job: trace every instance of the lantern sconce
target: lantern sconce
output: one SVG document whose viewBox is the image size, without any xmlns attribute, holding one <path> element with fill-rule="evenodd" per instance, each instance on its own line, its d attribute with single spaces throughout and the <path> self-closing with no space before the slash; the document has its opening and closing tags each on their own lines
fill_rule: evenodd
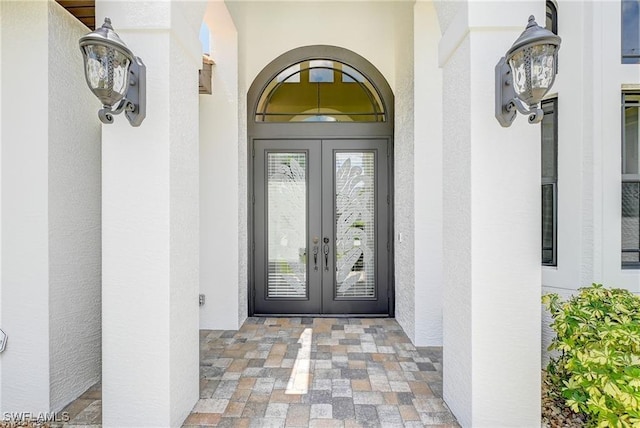
<svg viewBox="0 0 640 428">
<path fill-rule="evenodd" d="M 541 122 L 544 113 L 538 104 L 551 88 L 554 82 L 556 73 L 557 55 L 561 42 L 561 38 L 550 31 L 539 26 L 532 15 L 525 30 L 498 63 L 495 68 L 496 89 L 495 100 L 495 116 L 502 127 L 510 127 L 518 112 L 524 115 L 529 115 L 528 121 L 532 124 Z"/>
<path fill-rule="evenodd" d="M 99 110 L 98 115 L 101 121 L 106 124 L 113 124 L 113 116 L 123 112 L 132 126 L 139 127 L 146 115 L 146 67 L 140 58 L 134 55 L 113 29 L 110 18 L 105 18 L 104 24 L 99 28 L 80 38 L 79 44 L 84 60 L 86 82 L 93 93 L 102 102 L 103 108 Z"/>
</svg>

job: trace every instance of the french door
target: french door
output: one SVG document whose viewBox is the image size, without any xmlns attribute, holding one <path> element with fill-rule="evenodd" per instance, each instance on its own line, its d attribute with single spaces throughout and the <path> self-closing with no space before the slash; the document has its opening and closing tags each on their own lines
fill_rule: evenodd
<svg viewBox="0 0 640 428">
<path fill-rule="evenodd" d="M 254 314 L 389 314 L 389 241 L 390 237 L 387 139 L 318 140 L 254 140 L 254 227 L 253 234 Z"/>
</svg>

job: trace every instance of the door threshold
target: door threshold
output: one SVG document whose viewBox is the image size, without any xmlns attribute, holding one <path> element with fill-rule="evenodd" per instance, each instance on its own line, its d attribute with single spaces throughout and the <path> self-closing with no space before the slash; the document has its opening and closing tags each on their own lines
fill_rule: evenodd
<svg viewBox="0 0 640 428">
<path fill-rule="evenodd" d="M 262 314 L 256 313 L 251 317 L 271 317 L 302 318 L 393 318 L 388 314 Z"/>
</svg>

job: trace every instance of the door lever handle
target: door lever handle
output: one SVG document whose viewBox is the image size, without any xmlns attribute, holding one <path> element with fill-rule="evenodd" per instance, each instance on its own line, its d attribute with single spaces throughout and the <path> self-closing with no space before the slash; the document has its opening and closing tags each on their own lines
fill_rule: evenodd
<svg viewBox="0 0 640 428">
<path fill-rule="evenodd" d="M 325 237 L 323 240 L 324 243 L 323 250 L 325 261 L 325 271 L 327 271 L 329 270 L 328 261 L 328 257 L 330 249 L 329 244 L 329 238 Z"/>
</svg>

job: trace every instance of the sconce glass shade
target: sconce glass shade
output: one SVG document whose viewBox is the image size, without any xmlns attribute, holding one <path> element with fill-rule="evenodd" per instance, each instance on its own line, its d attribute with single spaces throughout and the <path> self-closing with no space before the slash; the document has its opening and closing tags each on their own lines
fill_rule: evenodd
<svg viewBox="0 0 640 428">
<path fill-rule="evenodd" d="M 133 54 L 114 31 L 109 18 L 106 18 L 102 27 L 82 37 L 79 44 L 83 54 L 85 66 L 85 76 L 90 89 L 102 103 L 104 107 L 112 107 L 122 100 L 126 94 L 129 86 L 129 69 L 134 58 Z"/>
<path fill-rule="evenodd" d="M 556 70 L 556 56 L 560 43 L 560 38 L 548 30 L 537 25 L 533 16 L 530 16 L 528 25 L 522 34 L 507 53 L 506 58 L 511 70 L 513 78 L 513 87 L 518 98 L 532 108 L 536 107 L 552 86 L 555 80 Z"/>
<path fill-rule="evenodd" d="M 129 69 L 132 61 L 121 52 L 115 49 L 100 45 L 84 45 L 85 73 L 88 85 L 92 91 L 100 100 L 104 106 L 112 106 L 118 103 L 125 95 L 127 91 L 129 82 Z"/>
<path fill-rule="evenodd" d="M 543 110 L 539 107 L 539 103 L 551 88 L 555 80 L 556 72 L 557 57 L 561 42 L 561 38 L 548 30 L 539 26 L 535 21 L 534 17 L 530 15 L 527 27 L 503 57 L 497 63 L 495 69 L 495 116 L 502 127 L 510 127 L 518 112 L 529 116 L 528 120 L 531 124 L 540 122 L 544 114 Z"/>
</svg>

